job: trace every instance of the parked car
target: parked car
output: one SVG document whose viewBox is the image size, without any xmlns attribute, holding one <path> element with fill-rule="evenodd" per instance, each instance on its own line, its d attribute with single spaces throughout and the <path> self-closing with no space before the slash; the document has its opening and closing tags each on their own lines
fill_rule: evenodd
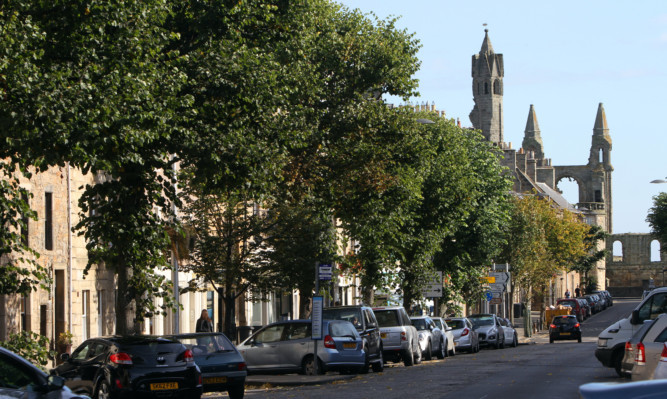
<svg viewBox="0 0 667 399">
<path fill-rule="evenodd" d="M 635 362 L 635 346 L 640 342 L 653 321 L 654 320 L 646 320 L 641 328 L 632 336 L 630 340 L 626 342 L 625 347 L 624 355 L 623 359 L 621 363 L 621 371 L 624 377 L 631 378 L 632 372 Z"/>
<path fill-rule="evenodd" d="M 0 397 L 4 398 L 53 399 L 88 399 L 88 396 L 73 393 L 65 384 L 65 379 L 59 376 L 49 375 L 22 357 L 0 346 Z"/>
<path fill-rule="evenodd" d="M 67 353 L 62 355 L 63 363 L 56 367 L 51 372 L 66 379 L 65 384 L 74 392 L 86 394 L 95 398 L 160 398 L 165 396 L 183 398 L 200 398 L 202 394 L 202 376 L 199 368 L 195 363 L 192 351 L 176 340 L 158 336 L 112 336 L 86 340 L 74 350 L 70 357 Z"/>
<path fill-rule="evenodd" d="M 605 290 L 601 290 L 597 291 L 594 291 L 591 293 L 601 295 L 604 297 L 606 304 L 607 307 L 613 306 L 613 299 L 609 291 Z"/>
<path fill-rule="evenodd" d="M 582 297 L 588 302 L 591 309 L 591 314 L 595 314 L 601 311 L 601 305 L 599 301 L 597 301 L 595 296 L 591 295 L 586 295 Z"/>
<path fill-rule="evenodd" d="M 595 353 L 596 358 L 601 362 L 603 366 L 614 368 L 619 375 L 622 377 L 621 364 L 624 353 L 625 344 L 643 324 L 645 320 L 657 318 L 661 313 L 667 313 L 667 287 L 652 289 L 636 308 L 631 312 L 630 316 L 622 319 L 612 324 L 599 334 L 597 346 Z"/>
<path fill-rule="evenodd" d="M 314 349 L 314 341 L 312 337 L 312 325 L 311 320 L 288 320 L 272 323 L 262 328 L 238 345 L 237 349 L 246 361 L 248 373 L 288 373 L 297 372 L 307 375 L 316 375 L 316 368 L 313 355 Z M 363 341 L 352 323 L 340 320 L 322 320 L 322 333 L 323 339 L 318 345 L 317 355 L 318 359 L 317 368 L 317 373 L 321 374 L 327 371 L 338 371 L 342 373 L 359 373 L 366 365 L 366 354 L 363 348 Z"/>
<path fill-rule="evenodd" d="M 376 372 L 382 372 L 384 366 L 383 349 L 379 326 L 373 311 L 370 307 L 362 305 L 354 305 L 352 306 L 347 306 L 331 307 L 323 309 L 322 315 L 324 319 L 341 320 L 352 322 L 362 339 L 363 345 L 363 349 L 366 354 L 366 365 L 361 371 L 361 373 L 367 373 L 370 366 Z"/>
<path fill-rule="evenodd" d="M 445 346 L 444 337 L 441 331 L 429 316 L 415 316 L 411 318 L 412 325 L 418 330 L 419 342 L 422 352 L 422 357 L 426 360 L 431 360 L 434 354 L 440 359 L 445 358 Z"/>
<path fill-rule="evenodd" d="M 199 367 L 202 374 L 204 392 L 219 392 L 226 391 L 231 399 L 240 399 L 244 396 L 247 367 L 244 359 L 229 339 L 222 333 L 208 333 L 181 334 L 170 337 L 177 340 L 193 353 L 195 362 Z"/>
<path fill-rule="evenodd" d="M 445 338 L 445 356 L 454 356 L 456 353 L 456 348 L 454 336 L 453 332 L 451 327 L 449 327 L 445 320 L 440 317 L 433 317 L 432 319 L 436 325 L 441 331 Z"/>
<path fill-rule="evenodd" d="M 667 314 L 662 314 L 649 324 L 644 333 L 639 338 L 634 347 L 635 353 L 635 358 L 634 365 L 631 372 L 631 376 L 632 380 L 643 380 L 650 379 L 660 360 L 663 352 L 664 344 L 667 340 Z M 638 331 L 643 329 L 646 324 Z"/>
<path fill-rule="evenodd" d="M 447 325 L 452 328 L 455 344 L 457 351 L 467 351 L 471 353 L 475 353 L 479 351 L 479 344 L 478 333 L 474 329 L 471 321 L 465 317 L 458 317 L 456 318 L 446 318 Z"/>
<path fill-rule="evenodd" d="M 383 349 L 383 355 L 385 360 L 397 362 L 402 360 L 405 366 L 410 366 L 420 363 L 422 358 L 421 349 L 419 345 L 419 338 L 417 330 L 412 324 L 410 319 L 405 309 L 401 306 L 392 306 L 390 307 L 375 307 L 373 310 L 379 325 Z"/>
<path fill-rule="evenodd" d="M 586 311 L 581 305 L 578 299 L 574 298 L 562 298 L 557 301 L 557 306 L 562 306 L 571 308 L 571 314 L 575 315 L 579 322 L 583 321 L 585 317 Z"/>
<path fill-rule="evenodd" d="M 586 299 L 582 297 L 577 297 L 579 298 L 575 298 L 579 301 L 581 307 L 584 309 L 584 320 L 588 319 L 592 314 L 592 311 L 590 305 Z"/>
<path fill-rule="evenodd" d="M 497 316 L 494 314 L 475 314 L 468 316 L 478 334 L 480 346 L 489 346 L 495 349 L 502 349 L 505 345 L 504 331 L 501 326 Z"/>
<path fill-rule="evenodd" d="M 516 330 L 509 319 L 505 318 L 499 318 L 500 323 L 503 329 L 505 338 L 505 344 L 514 347 L 518 347 L 518 335 Z"/>
<path fill-rule="evenodd" d="M 556 340 L 572 340 L 576 339 L 578 342 L 582 342 L 580 323 L 575 315 L 560 315 L 554 317 L 549 327 L 549 340 L 551 344 Z"/>
</svg>

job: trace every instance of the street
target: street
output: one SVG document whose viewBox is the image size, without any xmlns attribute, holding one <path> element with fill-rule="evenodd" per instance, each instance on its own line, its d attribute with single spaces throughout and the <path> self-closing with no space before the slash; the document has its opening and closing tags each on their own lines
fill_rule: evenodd
<svg viewBox="0 0 667 399">
<path fill-rule="evenodd" d="M 315 398 L 320 397 L 354 399 L 383 399 L 412 397 L 429 398 L 510 398 L 514 399 L 529 398 L 577 398 L 579 385 L 590 382 L 625 382 L 612 369 L 601 366 L 594 355 L 598 334 L 611 323 L 627 315 L 639 303 L 637 299 L 616 300 L 614 306 L 593 316 L 581 324 L 584 335 L 582 344 L 575 341 L 557 341 L 553 344 L 548 344 L 548 336 L 542 333 L 534 336 L 534 343 L 499 350 L 485 349 L 476 354 L 461 353 L 443 360 L 426 361 L 419 365 L 407 368 L 400 364 L 388 364 L 383 373 L 362 375 L 350 379 L 320 385 L 289 387 L 267 387 L 247 386 L 245 397 L 254 399 L 269 398 Z M 223 394 L 206 397 L 227 397 Z"/>
</svg>

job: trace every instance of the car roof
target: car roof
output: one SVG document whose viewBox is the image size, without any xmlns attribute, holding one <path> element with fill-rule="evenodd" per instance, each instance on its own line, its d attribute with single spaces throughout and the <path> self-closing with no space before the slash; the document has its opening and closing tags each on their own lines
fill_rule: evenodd
<svg viewBox="0 0 667 399">
<path fill-rule="evenodd" d="M 34 371 L 39 372 L 42 377 L 47 378 L 47 374 L 41 369 L 36 366 L 26 359 L 10 350 L 0 346 L 0 353 L 13 359 L 18 362 L 22 363 Z"/>
</svg>

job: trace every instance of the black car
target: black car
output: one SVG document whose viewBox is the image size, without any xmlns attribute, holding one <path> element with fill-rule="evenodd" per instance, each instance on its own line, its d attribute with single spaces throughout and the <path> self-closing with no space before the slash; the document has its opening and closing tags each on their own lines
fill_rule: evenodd
<svg viewBox="0 0 667 399">
<path fill-rule="evenodd" d="M 556 340 L 576 340 L 580 343 L 582 340 L 580 324 L 575 315 L 560 315 L 554 317 L 549 328 L 549 340 L 551 344 Z"/>
<path fill-rule="evenodd" d="M 139 336 L 115 336 L 90 339 L 83 342 L 70 356 L 66 354 L 62 355 L 63 363 L 50 372 L 65 378 L 67 386 L 75 392 L 86 394 L 98 399 L 115 398 L 200 398 L 202 394 L 202 376 L 192 351 L 176 340 L 162 337 Z"/>
<path fill-rule="evenodd" d="M 383 350 L 379 326 L 372 308 L 364 305 L 354 305 L 352 306 L 345 306 L 331 307 L 323 309 L 322 318 L 333 320 L 343 320 L 351 322 L 355 327 L 362 339 L 363 343 L 363 347 L 366 353 L 366 366 L 359 372 L 363 373 L 367 373 L 370 365 L 374 372 L 382 372 L 384 367 Z"/>
<path fill-rule="evenodd" d="M 247 364 L 237 349 L 223 333 L 214 332 L 212 333 L 199 333 L 181 334 L 172 336 L 192 351 L 197 365 L 200 369 L 203 379 L 203 392 L 218 392 L 227 391 L 231 399 L 240 399 L 244 397 L 245 383 L 247 375 Z"/>
<path fill-rule="evenodd" d="M 24 398 L 37 399 L 41 398 L 64 399 L 88 399 L 87 396 L 82 396 L 74 394 L 71 390 L 64 385 L 65 381 L 62 377 L 56 376 L 49 376 L 43 371 L 28 361 L 16 354 L 4 348 L 0 347 L 0 398 Z"/>
</svg>

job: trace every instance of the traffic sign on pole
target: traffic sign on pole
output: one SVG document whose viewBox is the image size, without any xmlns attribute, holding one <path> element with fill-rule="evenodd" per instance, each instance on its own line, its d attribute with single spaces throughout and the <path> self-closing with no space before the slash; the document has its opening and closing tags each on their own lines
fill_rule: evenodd
<svg viewBox="0 0 667 399">
<path fill-rule="evenodd" d="M 424 297 L 429 298 L 441 298 L 443 291 L 443 273 L 440 271 L 434 273 L 434 275 L 431 281 L 428 282 L 422 289 L 422 293 Z"/>
</svg>

